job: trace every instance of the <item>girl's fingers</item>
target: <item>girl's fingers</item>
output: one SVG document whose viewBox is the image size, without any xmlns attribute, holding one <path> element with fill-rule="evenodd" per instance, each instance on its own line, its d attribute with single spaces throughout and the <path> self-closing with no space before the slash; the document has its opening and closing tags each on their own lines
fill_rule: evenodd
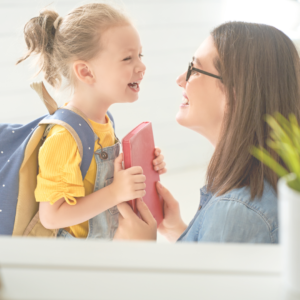
<svg viewBox="0 0 300 300">
<path fill-rule="evenodd" d="M 146 195 L 146 191 L 144 190 L 139 190 L 141 191 L 137 191 L 134 193 L 135 197 L 133 198 L 142 198 Z"/>
<path fill-rule="evenodd" d="M 163 174 L 167 172 L 167 169 L 165 168 L 163 169 L 158 171 L 159 174 Z"/>
<path fill-rule="evenodd" d="M 143 174 L 143 170 L 142 167 L 138 166 L 133 166 L 135 167 L 132 167 L 126 170 L 127 171 L 130 173 L 128 174 L 135 175 Z"/>
<path fill-rule="evenodd" d="M 163 162 L 164 158 L 164 156 L 163 155 L 159 155 L 156 159 L 153 160 L 153 164 L 156 165 L 157 165 Z"/>
<path fill-rule="evenodd" d="M 159 164 L 154 167 L 155 170 L 157 171 L 165 168 L 166 164 L 167 163 L 163 162 Z"/>
<path fill-rule="evenodd" d="M 161 149 L 159 148 L 155 148 L 155 153 L 154 151 L 155 156 L 159 156 L 161 152 Z"/>
<path fill-rule="evenodd" d="M 135 175 L 134 178 L 134 182 L 137 183 L 144 183 L 146 180 L 146 176 L 144 175 Z"/>
<path fill-rule="evenodd" d="M 146 186 L 146 184 L 144 183 L 136 183 L 134 187 L 135 187 L 135 191 L 145 190 Z"/>
</svg>

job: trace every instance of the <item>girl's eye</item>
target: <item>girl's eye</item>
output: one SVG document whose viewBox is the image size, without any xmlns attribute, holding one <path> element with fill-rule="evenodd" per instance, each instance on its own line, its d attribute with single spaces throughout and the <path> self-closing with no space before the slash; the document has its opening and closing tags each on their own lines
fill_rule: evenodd
<svg viewBox="0 0 300 300">
<path fill-rule="evenodd" d="M 123 59 L 123 61 L 127 61 L 131 59 L 133 57 L 125 57 L 127 58 Z M 139 54 L 139 58 L 142 58 L 144 55 L 143 54 Z"/>
</svg>

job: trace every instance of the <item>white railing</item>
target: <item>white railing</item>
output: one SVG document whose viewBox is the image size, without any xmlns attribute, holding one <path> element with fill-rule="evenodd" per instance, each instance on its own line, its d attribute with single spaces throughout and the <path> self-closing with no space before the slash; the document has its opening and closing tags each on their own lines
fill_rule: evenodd
<svg viewBox="0 0 300 300">
<path fill-rule="evenodd" d="M 148 242 L 126 242 L 74 241 L 39 239 L 8 238 L 2 237 L 0 241 L 0 299 L 6 300 L 25 299 L 36 300 L 51 299 L 69 299 L 73 300 L 82 299 L 123 299 L 157 300 L 162 299 L 182 300 L 197 299 L 248 300 L 270 299 L 274 300 L 281 299 L 280 260 L 280 247 L 276 245 L 209 244 L 159 244 Z"/>
</svg>

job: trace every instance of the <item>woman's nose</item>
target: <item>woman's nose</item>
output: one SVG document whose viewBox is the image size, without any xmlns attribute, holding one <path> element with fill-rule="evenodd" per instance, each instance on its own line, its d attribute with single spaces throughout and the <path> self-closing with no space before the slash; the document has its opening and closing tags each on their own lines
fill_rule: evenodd
<svg viewBox="0 0 300 300">
<path fill-rule="evenodd" d="M 181 87 L 185 87 L 186 85 L 186 72 L 182 73 L 176 80 L 176 83 Z"/>
</svg>

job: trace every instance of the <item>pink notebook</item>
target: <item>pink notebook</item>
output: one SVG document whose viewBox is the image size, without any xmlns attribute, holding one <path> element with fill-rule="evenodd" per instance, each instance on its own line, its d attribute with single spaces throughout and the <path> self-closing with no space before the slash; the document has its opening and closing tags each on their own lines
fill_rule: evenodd
<svg viewBox="0 0 300 300">
<path fill-rule="evenodd" d="M 122 144 L 124 156 L 124 165 L 125 169 L 135 166 L 141 166 L 146 177 L 146 194 L 143 198 L 143 200 L 146 204 L 159 225 L 163 219 L 163 201 L 156 191 L 156 182 L 160 180 L 159 175 L 153 168 L 153 161 L 155 157 L 154 153 L 155 149 L 154 140 L 151 122 L 143 122 L 134 129 L 122 139 Z M 136 204 L 136 198 L 128 202 L 134 211 L 134 212 L 138 214 Z"/>
</svg>

